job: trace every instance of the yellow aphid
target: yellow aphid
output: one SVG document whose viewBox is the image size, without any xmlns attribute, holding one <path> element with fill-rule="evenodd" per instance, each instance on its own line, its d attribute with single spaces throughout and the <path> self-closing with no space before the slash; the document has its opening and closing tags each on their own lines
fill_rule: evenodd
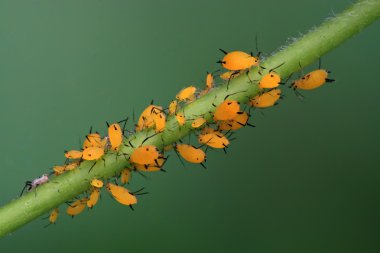
<svg viewBox="0 0 380 253">
<path fill-rule="evenodd" d="M 159 171 L 162 170 L 162 166 L 164 165 L 166 159 L 164 157 L 160 156 L 156 161 L 155 163 L 148 164 L 144 165 L 138 164 L 134 164 L 135 169 L 140 171 L 149 172 Z"/>
<path fill-rule="evenodd" d="M 143 165 L 152 164 L 154 164 L 157 159 L 159 158 L 160 154 L 158 150 L 155 146 L 151 145 L 147 145 L 136 148 L 134 151 L 133 151 L 130 157 L 130 159 L 131 163 Z"/>
<path fill-rule="evenodd" d="M 91 185 L 94 187 L 99 188 L 103 187 L 103 182 L 101 180 L 97 179 L 93 179 L 91 182 Z"/>
<path fill-rule="evenodd" d="M 200 164 L 204 162 L 206 158 L 206 154 L 205 153 L 202 149 L 194 147 L 194 146 L 186 144 L 177 144 L 175 147 L 177 152 L 187 161 L 191 163 L 195 163 Z"/>
<path fill-rule="evenodd" d="M 79 214 L 85 209 L 88 198 L 85 198 L 77 200 L 71 204 L 70 205 L 66 210 L 66 213 L 71 216 L 73 217 Z"/>
<path fill-rule="evenodd" d="M 115 199 L 115 200 L 124 205 L 132 206 L 133 205 L 137 203 L 137 198 L 125 188 L 121 186 L 116 185 L 111 183 L 108 183 L 106 187 L 106 188 L 111 194 Z"/>
<path fill-rule="evenodd" d="M 198 139 L 201 144 L 205 144 L 211 147 L 216 148 L 227 148 L 228 144 L 229 146 L 229 141 L 222 133 L 215 131 L 216 132 L 205 134 L 200 134 L 198 137 Z"/>
<path fill-rule="evenodd" d="M 56 176 L 60 175 L 64 173 L 65 169 L 66 166 L 55 166 L 53 167 L 54 175 Z"/>
<path fill-rule="evenodd" d="M 323 85 L 324 83 L 328 82 L 332 82 L 336 81 L 333 79 L 329 79 L 328 76 L 329 72 L 326 70 L 322 69 L 318 69 L 311 72 L 307 74 L 300 79 L 293 82 L 294 83 L 290 86 L 295 90 L 296 89 L 309 90 L 315 89 Z"/>
<path fill-rule="evenodd" d="M 92 208 L 95 206 L 98 201 L 100 194 L 100 189 L 95 187 L 94 187 L 86 204 L 87 204 L 87 207 Z"/>
<path fill-rule="evenodd" d="M 131 175 L 131 170 L 129 169 L 123 169 L 121 172 L 120 176 L 120 180 L 122 184 L 125 184 L 129 182 Z"/>
<path fill-rule="evenodd" d="M 173 100 L 169 105 L 168 111 L 169 109 L 169 115 L 174 115 L 176 112 L 178 104 L 177 100 Z"/>
<path fill-rule="evenodd" d="M 68 171 L 72 170 L 78 167 L 79 165 L 79 163 L 77 162 L 72 162 L 74 163 L 70 163 L 65 166 L 65 170 Z"/>
<path fill-rule="evenodd" d="M 166 126 L 166 117 L 164 113 L 163 112 L 159 112 L 159 113 L 153 115 L 153 119 L 155 126 L 155 132 L 158 133 L 164 131 Z"/>
<path fill-rule="evenodd" d="M 281 95 L 281 90 L 279 89 L 274 89 L 259 95 L 258 95 L 251 99 L 250 100 L 248 103 L 250 106 L 260 108 L 265 108 L 270 107 L 276 104 L 276 102 L 280 99 Z"/>
<path fill-rule="evenodd" d="M 83 149 L 85 149 L 91 147 L 99 147 L 104 148 L 107 142 L 106 138 L 102 139 L 99 133 L 91 133 L 87 135 L 83 143 Z"/>
<path fill-rule="evenodd" d="M 231 130 L 237 130 L 247 125 L 253 126 L 248 123 L 249 118 L 249 114 L 247 112 L 243 112 L 242 114 L 237 115 L 234 119 L 226 121 L 219 121 L 218 124 L 218 130 L 228 131 Z"/>
<path fill-rule="evenodd" d="M 198 128 L 202 126 L 206 123 L 206 119 L 203 118 L 202 117 L 195 119 L 192 123 L 192 125 L 191 123 L 192 128 Z"/>
<path fill-rule="evenodd" d="M 144 129 L 154 127 L 155 122 L 154 121 L 154 115 L 159 113 L 162 111 L 162 107 L 154 105 L 149 105 L 142 113 L 140 116 L 140 117 L 136 126 L 136 131 L 140 131 Z"/>
<path fill-rule="evenodd" d="M 176 99 L 179 101 L 193 101 L 195 98 L 196 87 L 192 86 L 190 86 L 183 89 L 176 95 Z"/>
<path fill-rule="evenodd" d="M 104 154 L 104 150 L 103 148 L 95 147 L 90 147 L 83 150 L 83 159 L 86 160 L 97 160 L 101 158 Z"/>
<path fill-rule="evenodd" d="M 280 75 L 273 71 L 270 72 L 262 77 L 259 83 L 259 88 L 262 89 L 266 88 L 271 89 L 278 87 L 281 83 L 281 79 Z"/>
<path fill-rule="evenodd" d="M 213 88 L 214 86 L 214 79 L 212 74 L 211 73 L 207 73 L 206 78 L 206 89 L 209 90 Z"/>
<path fill-rule="evenodd" d="M 217 106 L 213 116 L 214 121 L 217 121 L 221 120 L 225 121 L 226 120 L 230 120 L 234 118 L 240 113 L 241 113 L 240 108 L 240 104 L 238 101 L 232 100 L 225 100 L 218 106 Z"/>
<path fill-rule="evenodd" d="M 183 113 L 176 113 L 175 116 L 179 125 L 179 126 L 183 126 L 186 122 L 186 121 L 185 117 Z"/>
<path fill-rule="evenodd" d="M 78 159 L 82 158 L 82 151 L 72 150 L 68 151 L 65 152 L 65 157 L 68 159 Z"/>
<path fill-rule="evenodd" d="M 236 76 L 240 75 L 240 72 L 232 71 L 229 71 L 222 73 L 220 76 L 221 79 L 225 80 L 229 80 L 233 77 L 238 77 Z"/>
<path fill-rule="evenodd" d="M 108 126 L 108 128 L 108 135 L 112 150 L 118 150 L 123 140 L 123 132 L 119 124 L 115 123 Z M 108 123 L 106 124 L 108 125 Z"/>
<path fill-rule="evenodd" d="M 59 213 L 59 209 L 57 208 L 56 208 L 50 213 L 49 220 L 50 224 L 55 224 L 56 221 L 58 217 Z"/>
<path fill-rule="evenodd" d="M 224 68 L 231 71 L 238 71 L 248 69 L 252 67 L 253 66 L 258 66 L 259 64 L 259 58 L 241 51 L 235 51 L 229 52 L 229 53 L 221 49 L 220 49 L 225 55 L 223 59 L 217 63 L 221 63 Z"/>
</svg>

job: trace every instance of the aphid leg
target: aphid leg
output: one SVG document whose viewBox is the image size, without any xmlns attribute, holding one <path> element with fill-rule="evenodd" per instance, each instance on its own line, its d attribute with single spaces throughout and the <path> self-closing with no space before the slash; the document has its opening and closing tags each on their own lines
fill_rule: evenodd
<svg viewBox="0 0 380 253">
<path fill-rule="evenodd" d="M 205 169 L 207 169 L 207 167 L 202 163 L 199 164 Z"/>
<path fill-rule="evenodd" d="M 21 192 L 20 197 L 21 197 L 27 187 L 28 187 L 28 190 L 26 191 L 30 191 L 32 184 L 32 182 L 30 181 L 26 181 L 26 182 Z"/>
<path fill-rule="evenodd" d="M 96 164 L 96 161 L 95 161 L 89 170 L 88 173 L 90 173 L 93 168 Z"/>
<path fill-rule="evenodd" d="M 130 207 L 133 212 L 134 210 L 134 209 L 132 205 L 129 205 L 129 207 Z"/>
<path fill-rule="evenodd" d="M 335 82 L 335 79 L 330 79 L 326 78 L 325 81 L 331 83 L 331 82 Z"/>
</svg>

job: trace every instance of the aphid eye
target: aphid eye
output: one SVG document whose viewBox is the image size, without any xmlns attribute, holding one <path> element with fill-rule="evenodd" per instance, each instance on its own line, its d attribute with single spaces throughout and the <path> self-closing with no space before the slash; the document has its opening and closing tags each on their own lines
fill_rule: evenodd
<svg viewBox="0 0 380 253">
<path fill-rule="evenodd" d="M 117 128 L 114 124 L 114 130 L 117 130 Z"/>
<path fill-rule="evenodd" d="M 146 151 L 149 151 L 149 148 L 146 148 Z"/>
<path fill-rule="evenodd" d="M 274 77 L 273 73 L 272 75 L 271 73 L 270 77 Z"/>
<path fill-rule="evenodd" d="M 229 105 L 231 105 L 231 102 L 228 102 L 230 103 L 226 103 Z"/>
</svg>

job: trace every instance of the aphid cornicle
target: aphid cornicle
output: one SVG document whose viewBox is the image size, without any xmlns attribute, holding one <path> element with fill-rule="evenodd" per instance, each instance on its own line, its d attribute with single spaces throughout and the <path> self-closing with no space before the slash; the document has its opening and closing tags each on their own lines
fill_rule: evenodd
<svg viewBox="0 0 380 253">
<path fill-rule="evenodd" d="M 183 89 L 176 95 L 176 99 L 181 102 L 182 101 L 190 101 L 188 102 L 195 100 L 195 97 L 196 87 L 192 86 L 190 86 Z"/>
<path fill-rule="evenodd" d="M 276 103 L 281 97 L 281 90 L 279 89 L 272 89 L 272 90 L 256 96 L 250 99 L 248 103 L 250 106 L 258 108 L 265 108 L 270 107 L 276 104 Z"/>
</svg>

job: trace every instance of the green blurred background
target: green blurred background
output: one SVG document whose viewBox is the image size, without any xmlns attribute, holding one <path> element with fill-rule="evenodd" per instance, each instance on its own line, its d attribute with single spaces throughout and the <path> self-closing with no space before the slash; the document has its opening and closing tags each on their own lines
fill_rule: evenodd
<svg viewBox="0 0 380 253">
<path fill-rule="evenodd" d="M 102 252 L 106 250 L 132 252 L 379 252 L 380 175 L 378 150 L 380 121 L 380 90 L 378 74 L 380 28 L 376 23 L 323 58 L 323 64 L 337 81 L 312 92 L 303 92 L 307 99 L 302 103 L 288 90 L 280 106 L 253 115 L 252 122 L 258 127 L 244 129 L 238 132 L 227 156 L 222 152 L 208 152 L 207 170 L 189 164 L 185 169 L 174 155 L 166 165 L 167 173 L 152 173 L 147 181 L 135 174 L 130 189 L 146 186 L 150 194 L 142 197 L 134 212 L 111 199 L 105 191 L 97 207 L 72 219 L 64 214 L 64 205 L 56 225 L 43 229 L 48 221 L 38 219 L 0 241 L 0 252 Z M 63 163 L 63 149 L 77 148 L 79 137 L 83 137 L 91 125 L 100 131 L 106 130 L 105 121 L 116 121 L 141 110 L 152 100 L 165 106 L 181 88 L 192 83 L 202 87 L 206 71 L 215 71 L 219 66 L 215 63 L 222 55 L 217 49 L 255 51 L 255 33 L 259 38 L 259 48 L 268 54 L 291 38 L 297 36 L 348 6 L 350 1 L 329 0 L 245 1 L 2 1 L 0 5 L 0 79 L 1 151 L 0 205 L 17 197 L 25 181 L 39 176 L 52 166 Z M 317 64 L 305 70 L 316 68 Z"/>
</svg>

